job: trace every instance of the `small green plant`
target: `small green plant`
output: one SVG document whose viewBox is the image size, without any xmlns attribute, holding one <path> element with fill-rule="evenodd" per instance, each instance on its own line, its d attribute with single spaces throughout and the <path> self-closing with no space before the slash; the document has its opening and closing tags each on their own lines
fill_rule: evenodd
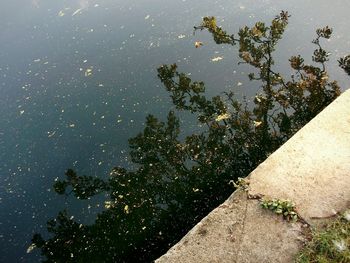
<svg viewBox="0 0 350 263">
<path fill-rule="evenodd" d="M 270 200 L 262 199 L 261 202 L 261 206 L 266 209 L 272 210 L 275 214 L 281 215 L 288 221 L 296 221 L 298 220 L 298 216 L 296 212 L 294 203 L 288 200 L 274 199 Z"/>
<path fill-rule="evenodd" d="M 341 216 L 334 220 L 323 228 L 319 229 L 314 229 L 312 232 L 312 236 L 310 241 L 300 253 L 297 257 L 296 262 L 299 263 L 314 263 L 318 262 L 327 263 L 341 263 L 350 262 L 350 209 Z"/>
<path fill-rule="evenodd" d="M 231 180 L 230 182 L 235 188 L 244 190 L 248 190 L 249 184 L 249 180 L 245 178 L 239 177 L 238 177 L 237 181 Z"/>
</svg>

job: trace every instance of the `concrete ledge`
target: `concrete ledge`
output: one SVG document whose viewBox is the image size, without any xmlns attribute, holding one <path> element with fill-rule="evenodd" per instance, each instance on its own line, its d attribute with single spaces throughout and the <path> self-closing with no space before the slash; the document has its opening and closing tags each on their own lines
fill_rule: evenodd
<svg viewBox="0 0 350 263">
<path fill-rule="evenodd" d="M 157 263 L 170 262 L 264 262 L 268 263 L 277 262 L 292 262 L 300 248 L 304 237 L 303 232 L 307 230 L 307 224 L 315 225 L 324 219 L 328 219 L 350 207 L 350 91 L 348 90 L 311 121 L 248 176 L 250 184 L 248 192 L 240 190 L 233 193 L 228 200 L 214 210 L 198 224 L 178 243 L 174 246 L 164 255 L 156 261 Z M 254 196 L 264 196 L 269 198 L 288 199 L 295 203 L 299 214 L 308 224 L 299 222 L 295 223 L 287 222 L 273 213 L 262 209 Z"/>
</svg>

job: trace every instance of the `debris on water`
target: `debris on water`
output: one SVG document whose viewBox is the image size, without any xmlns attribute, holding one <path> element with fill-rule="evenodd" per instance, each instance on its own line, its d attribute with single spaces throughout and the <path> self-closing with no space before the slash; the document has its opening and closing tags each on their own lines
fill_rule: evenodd
<svg viewBox="0 0 350 263">
<path fill-rule="evenodd" d="M 28 247 L 26 252 L 29 253 L 31 253 L 36 247 L 37 246 L 33 243 Z"/>
<path fill-rule="evenodd" d="M 127 205 L 125 205 L 124 210 L 125 213 L 128 214 L 129 214 L 129 206 Z"/>
<path fill-rule="evenodd" d="M 262 121 L 253 121 L 255 127 L 259 127 L 262 123 Z"/>
<path fill-rule="evenodd" d="M 239 83 L 238 81 L 237 86 L 242 86 L 244 84 L 240 82 Z"/>
<path fill-rule="evenodd" d="M 147 15 L 147 17 L 146 15 L 144 19 L 147 20 L 150 18 L 150 15 Z"/>
<path fill-rule="evenodd" d="M 217 62 L 223 59 L 223 57 L 219 56 L 217 57 L 215 57 L 210 60 L 213 62 Z"/>
<path fill-rule="evenodd" d="M 91 76 L 92 74 L 92 68 L 88 68 L 87 70 L 86 68 L 85 74 L 84 72 L 85 77 Z"/>
<path fill-rule="evenodd" d="M 58 14 L 59 17 L 62 17 L 66 14 L 62 11 L 64 10 L 60 10 Z"/>
<path fill-rule="evenodd" d="M 203 46 L 203 43 L 199 41 L 196 41 L 195 44 L 195 48 L 199 48 L 199 47 Z"/>
<path fill-rule="evenodd" d="M 48 136 L 49 138 L 54 136 L 56 132 L 57 131 L 52 131 L 54 132 L 49 133 L 51 132 L 48 132 Z"/>
<path fill-rule="evenodd" d="M 112 208 L 113 204 L 112 206 L 112 201 L 106 201 L 104 202 L 105 204 L 104 205 L 106 209 L 108 209 Z"/>
<path fill-rule="evenodd" d="M 186 37 L 186 35 L 180 34 L 178 37 L 178 39 L 182 39 Z"/>
<path fill-rule="evenodd" d="M 73 12 L 72 16 L 74 16 L 78 14 L 79 13 L 81 13 L 82 9 L 83 8 L 80 8 L 78 9 L 74 12 Z"/>
</svg>

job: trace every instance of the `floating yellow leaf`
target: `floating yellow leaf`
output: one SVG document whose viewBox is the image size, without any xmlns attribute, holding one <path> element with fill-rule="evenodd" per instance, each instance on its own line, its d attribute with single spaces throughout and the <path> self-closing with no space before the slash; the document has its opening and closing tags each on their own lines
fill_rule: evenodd
<svg viewBox="0 0 350 263">
<path fill-rule="evenodd" d="M 215 57 L 210 60 L 213 62 L 217 62 L 223 59 L 223 57 L 219 56 L 217 57 Z"/>
<path fill-rule="evenodd" d="M 58 16 L 62 17 L 66 14 L 62 11 L 63 10 L 59 11 Z"/>
<path fill-rule="evenodd" d="M 86 68 L 85 75 L 87 77 L 92 75 L 92 68 L 88 68 L 87 70 Z"/>
<path fill-rule="evenodd" d="M 262 121 L 254 121 L 254 125 L 255 127 L 259 127 L 262 123 Z"/>
<path fill-rule="evenodd" d="M 199 41 L 196 41 L 195 43 L 195 47 L 198 48 L 204 45 L 203 44 L 203 43 Z"/>
<path fill-rule="evenodd" d="M 104 205 L 106 209 L 109 209 L 113 207 L 112 201 L 105 201 Z"/>
<path fill-rule="evenodd" d="M 74 12 L 73 12 L 72 16 L 74 16 L 79 13 L 81 13 L 82 9 L 83 8 L 80 8 L 78 9 Z"/>
<path fill-rule="evenodd" d="M 32 253 L 30 252 L 34 251 L 32 250 L 36 248 L 36 245 L 33 243 L 28 247 L 26 252 L 28 253 Z"/>
<path fill-rule="evenodd" d="M 125 213 L 128 214 L 129 214 L 130 210 L 129 211 L 129 206 L 127 205 L 125 205 L 124 210 Z"/>
</svg>

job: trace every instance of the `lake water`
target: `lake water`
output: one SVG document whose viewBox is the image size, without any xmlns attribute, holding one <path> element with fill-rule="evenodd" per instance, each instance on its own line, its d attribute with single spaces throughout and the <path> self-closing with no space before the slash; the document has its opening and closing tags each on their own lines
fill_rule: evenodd
<svg viewBox="0 0 350 263">
<path fill-rule="evenodd" d="M 192 78 L 205 81 L 210 96 L 232 88 L 239 97 L 246 95 L 249 99 L 256 91 L 256 87 L 249 82 L 246 75 L 248 68 L 237 65 L 237 50 L 231 47 L 215 45 L 208 34 L 203 32 L 193 35 L 193 26 L 199 24 L 203 16 L 212 15 L 230 32 L 237 32 L 240 27 L 261 20 L 268 22 L 282 10 L 287 10 L 292 16 L 287 30 L 276 51 L 279 70 L 288 74 L 288 57 L 297 54 L 309 54 L 313 49 L 311 42 L 316 28 L 328 25 L 334 28 L 334 35 L 324 46 L 333 54 L 329 64 L 331 77 L 338 80 L 343 88 L 347 87 L 349 81 L 337 66 L 336 59 L 350 52 L 350 36 L 348 28 L 349 1 L 317 1 L 223 0 L 219 1 L 195 0 L 111 0 L 91 1 L 87 0 L 55 1 L 31 0 L 2 0 L 0 12 L 0 206 L 0 262 L 38 262 L 39 252 L 25 253 L 34 232 L 45 233 L 46 221 L 56 216 L 58 211 L 65 208 L 85 222 L 90 222 L 101 208 L 98 200 L 78 202 L 58 196 L 51 190 L 54 179 L 62 177 L 67 168 L 74 168 L 81 174 L 99 175 L 104 178 L 115 165 L 129 166 L 127 139 L 142 129 L 145 116 L 151 113 L 163 118 L 171 107 L 168 96 L 157 77 L 157 68 L 162 64 L 177 63 L 180 71 L 191 73 Z M 184 130 L 195 128 L 185 115 L 183 122 Z M 195 41 L 201 41 L 205 44 L 197 50 L 194 46 Z M 223 57 L 220 61 L 211 60 L 216 57 Z"/>
</svg>

